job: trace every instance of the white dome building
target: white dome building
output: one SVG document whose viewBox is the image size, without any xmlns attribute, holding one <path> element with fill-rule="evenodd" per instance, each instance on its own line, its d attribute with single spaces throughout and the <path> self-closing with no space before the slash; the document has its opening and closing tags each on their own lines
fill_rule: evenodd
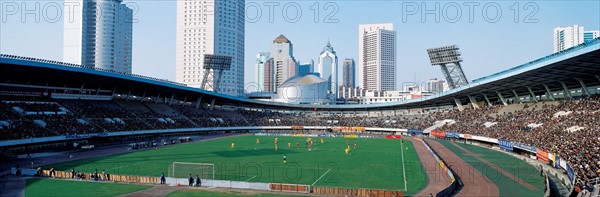
<svg viewBox="0 0 600 197">
<path fill-rule="evenodd" d="M 277 88 L 277 92 L 274 96 L 274 101 L 279 102 L 289 103 L 296 104 L 330 104 L 331 100 L 329 97 L 328 81 L 317 76 L 313 74 L 309 74 L 304 76 L 299 76 L 293 77 L 284 82 L 281 86 Z"/>
</svg>

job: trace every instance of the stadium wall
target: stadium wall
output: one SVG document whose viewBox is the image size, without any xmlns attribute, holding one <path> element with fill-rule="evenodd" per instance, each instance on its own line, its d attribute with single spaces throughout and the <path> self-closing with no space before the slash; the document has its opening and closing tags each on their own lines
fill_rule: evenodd
<svg viewBox="0 0 600 197">
<path fill-rule="evenodd" d="M 265 191 L 287 192 L 308 194 L 309 193 L 321 195 L 332 196 L 350 195 L 351 196 L 388 196 L 401 197 L 405 195 L 402 191 L 386 190 L 375 189 L 353 188 L 319 187 L 312 187 L 308 185 L 296 184 L 274 183 L 247 182 L 239 181 L 202 179 L 201 186 L 208 187 L 258 190 Z M 136 176 L 110 174 L 106 174 L 104 182 L 121 182 L 130 183 L 153 184 L 160 184 L 160 177 Z M 73 179 L 71 172 L 65 171 L 61 171 L 41 170 L 39 175 L 35 169 L 21 169 L 23 175 L 45 177 L 63 179 Z M 166 177 L 166 185 L 173 186 L 188 186 L 189 183 L 187 178 L 176 178 Z M 93 180 L 92 173 L 83 173 L 83 180 Z M 12 173 L 16 174 L 16 169 L 12 167 Z M 102 181 L 101 177 L 98 181 Z"/>
<path fill-rule="evenodd" d="M 313 193 L 318 195 L 331 196 L 362 196 L 367 197 L 374 196 L 399 197 L 403 197 L 404 193 L 401 191 L 386 190 L 368 189 L 358 189 L 344 188 L 322 187 L 313 187 Z"/>
</svg>

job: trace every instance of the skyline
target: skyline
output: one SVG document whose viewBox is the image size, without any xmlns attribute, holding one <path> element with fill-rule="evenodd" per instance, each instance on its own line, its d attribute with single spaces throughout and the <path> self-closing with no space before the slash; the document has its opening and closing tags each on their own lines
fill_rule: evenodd
<svg viewBox="0 0 600 197">
<path fill-rule="evenodd" d="M 418 15 L 409 15 L 403 18 L 401 13 L 393 12 L 410 4 L 397 1 L 336 1 L 339 10 L 333 18 L 339 19 L 337 23 L 322 23 L 325 17 L 324 2 L 319 1 L 297 1 L 302 9 L 303 16 L 296 24 L 284 21 L 285 17 L 274 17 L 274 22 L 270 23 L 264 6 L 262 17 L 257 21 L 248 22 L 252 5 L 268 3 L 280 3 L 279 8 L 292 1 L 247 1 L 245 60 L 245 83 L 255 82 L 255 58 L 257 53 L 266 50 L 275 36 L 283 34 L 295 43 L 294 55 L 299 62 L 317 61 L 322 48 L 329 40 L 341 59 L 349 58 L 358 59 L 357 29 L 359 24 L 378 23 L 393 23 L 398 34 L 397 47 L 397 90 L 406 81 L 424 82 L 432 78 L 443 78 L 439 68 L 430 66 L 425 49 L 453 44 L 460 45 L 464 60 L 463 67 L 469 80 L 489 75 L 499 71 L 519 65 L 552 53 L 552 31 L 555 27 L 578 24 L 588 30 L 598 30 L 600 26 L 599 18 L 589 16 L 600 15 L 600 2 L 586 1 L 567 1 L 535 2 L 539 9 L 535 16 L 537 23 L 524 23 L 525 13 L 523 8 L 526 2 L 519 2 L 521 10 L 519 23 L 514 23 L 512 16 L 514 11 L 509 9 L 516 1 L 505 1 L 497 2 L 503 10 L 501 19 L 496 23 L 490 23 L 475 15 L 473 23 L 469 22 L 466 16 L 456 23 L 449 23 L 446 16 L 440 16 L 440 22 L 435 22 L 433 15 L 426 15 L 424 24 Z M 133 55 L 133 73 L 175 81 L 175 1 L 124 1 L 138 6 L 134 17 L 138 21 L 134 24 Z M 44 22 L 34 23 L 31 15 L 27 16 L 28 22 L 22 23 L 19 16 L 7 15 L 5 3 L 0 9 L 0 53 L 28 56 L 61 61 L 62 57 L 62 20 L 55 23 Z M 321 6 L 320 23 L 313 22 L 310 7 L 316 2 Z M 441 6 L 454 5 L 449 1 L 437 2 L 412 2 L 421 5 L 433 6 L 438 2 Z M 373 11 L 377 11 L 378 16 L 360 17 Z M 23 43 L 37 44 L 33 48 L 22 45 Z M 42 5 L 54 2 L 63 1 L 41 1 Z M 157 11 L 163 11 L 165 15 L 155 16 Z M 482 49 L 482 43 L 487 43 L 488 48 Z M 23 1 L 15 1 L 20 6 Z M 41 30 L 45 34 L 35 34 Z M 486 4 L 480 3 L 479 8 Z M 463 16 L 466 11 L 463 6 Z M 459 5 L 467 2 L 458 2 Z"/>
</svg>

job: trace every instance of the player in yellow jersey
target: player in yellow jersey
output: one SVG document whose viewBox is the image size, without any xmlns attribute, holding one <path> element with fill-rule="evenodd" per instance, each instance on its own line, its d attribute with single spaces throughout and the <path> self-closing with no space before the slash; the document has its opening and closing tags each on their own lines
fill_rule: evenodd
<svg viewBox="0 0 600 197">
<path fill-rule="evenodd" d="M 275 144 L 279 143 L 278 142 L 278 137 L 276 137 L 274 141 Z"/>
<path fill-rule="evenodd" d="M 320 139 L 321 143 L 324 143 L 324 139 L 322 138 Z"/>
<path fill-rule="evenodd" d="M 348 149 L 345 149 L 345 154 L 348 155 L 349 151 L 349 147 Z"/>
<path fill-rule="evenodd" d="M 279 145 L 275 144 L 275 150 L 278 151 L 278 146 Z"/>
<path fill-rule="evenodd" d="M 288 142 L 288 148 L 291 148 L 291 142 Z"/>
<path fill-rule="evenodd" d="M 234 149 L 235 145 L 234 143 L 231 143 L 231 148 Z"/>
<path fill-rule="evenodd" d="M 257 145 L 258 144 L 260 144 L 260 139 L 258 137 L 256 140 Z"/>
</svg>

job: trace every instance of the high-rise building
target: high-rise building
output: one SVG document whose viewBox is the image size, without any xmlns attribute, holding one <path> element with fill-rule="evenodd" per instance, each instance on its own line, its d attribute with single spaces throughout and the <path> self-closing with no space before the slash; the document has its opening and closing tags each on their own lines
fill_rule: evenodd
<svg viewBox="0 0 600 197">
<path fill-rule="evenodd" d="M 439 93 L 444 91 L 445 90 L 444 86 L 445 82 L 444 80 L 439 80 L 436 78 L 428 80 L 427 85 L 426 91 L 428 91 L 435 94 L 435 93 Z"/>
<path fill-rule="evenodd" d="M 576 46 L 584 42 L 583 35 L 584 29 L 582 26 L 574 25 L 572 26 L 564 26 L 558 27 L 554 29 L 554 52 L 557 52 L 568 49 L 574 46 Z"/>
<path fill-rule="evenodd" d="M 338 59 L 336 53 L 334 49 L 331 45 L 329 40 L 321 53 L 319 57 L 318 73 L 320 73 L 320 77 L 328 81 L 329 84 L 327 88 L 333 94 L 337 93 L 338 79 Z"/>
<path fill-rule="evenodd" d="M 232 57 L 231 68 L 223 72 L 220 83 L 217 91 L 207 87 L 208 90 L 235 96 L 242 96 L 244 93 L 244 59 L 245 25 L 245 0 L 228 0 L 200 1 L 182 0 L 177 2 L 176 60 L 176 81 L 192 87 L 201 87 L 204 76 L 203 62 L 205 54 L 223 55 Z M 218 72 L 208 76 L 207 81 L 210 87 L 215 87 Z"/>
<path fill-rule="evenodd" d="M 310 74 L 317 74 L 315 73 L 314 72 L 314 60 L 311 59 L 309 62 L 301 64 L 299 64 L 298 71 L 298 75 L 300 76 L 304 76 Z M 317 76 L 319 76 L 318 74 Z"/>
<path fill-rule="evenodd" d="M 600 38 L 600 31 L 596 30 L 592 31 L 585 31 L 583 36 L 584 38 L 583 37 L 584 42 L 588 42 L 592 40 L 597 39 L 599 36 Z"/>
<path fill-rule="evenodd" d="M 342 84 L 341 85 L 347 88 L 354 88 L 355 86 L 356 68 L 354 59 L 353 59 L 348 58 L 343 61 L 342 82 Z"/>
<path fill-rule="evenodd" d="M 256 61 L 256 75 L 257 85 L 259 89 L 258 91 L 264 91 L 265 83 L 265 64 L 268 64 L 268 62 L 270 58 L 269 54 L 266 52 L 260 52 L 257 54 Z"/>
<path fill-rule="evenodd" d="M 396 33 L 393 29 L 393 24 L 388 23 L 386 24 L 368 24 L 359 26 L 359 59 L 358 63 L 359 71 L 358 77 L 360 86 L 371 91 L 384 91 L 395 90 L 396 82 Z"/>
<path fill-rule="evenodd" d="M 266 92 L 275 92 L 275 84 L 274 82 L 275 78 L 275 74 L 274 59 L 270 57 L 264 65 L 264 80 L 263 91 Z"/>
<path fill-rule="evenodd" d="M 274 80 L 270 81 L 273 85 L 272 91 L 276 91 L 287 79 L 294 77 L 298 74 L 298 64 L 293 55 L 293 44 L 283 35 L 281 35 L 274 39 L 270 50 L 270 54 L 273 64 L 272 66 L 273 70 L 273 79 Z"/>
<path fill-rule="evenodd" d="M 129 8 L 120 0 L 65 0 L 65 5 L 69 5 L 69 9 L 64 9 L 64 14 L 65 18 L 64 22 L 63 61 L 69 63 L 80 64 L 86 67 L 103 69 L 126 73 L 132 73 L 132 24 L 133 11 Z"/>
</svg>

